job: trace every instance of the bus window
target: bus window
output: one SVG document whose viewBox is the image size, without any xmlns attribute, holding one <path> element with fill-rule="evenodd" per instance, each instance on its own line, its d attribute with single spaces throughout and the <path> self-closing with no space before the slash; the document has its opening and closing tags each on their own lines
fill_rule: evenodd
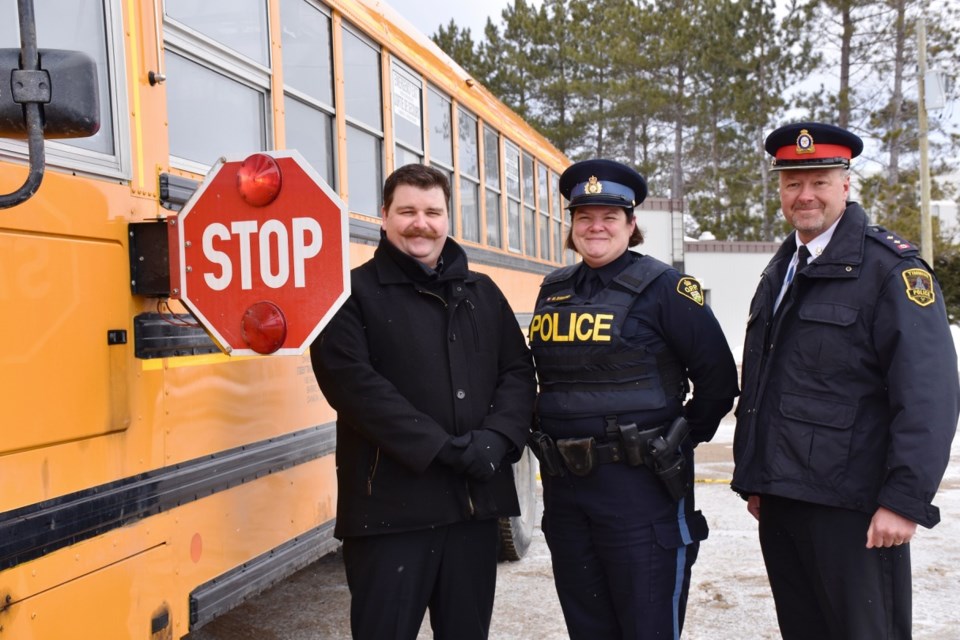
<svg viewBox="0 0 960 640">
<path fill-rule="evenodd" d="M 331 18 L 306 0 L 281 0 L 283 62 L 282 66 L 285 91 L 286 148 L 298 150 L 328 184 L 335 185 L 334 141 L 335 137 Z"/>
<path fill-rule="evenodd" d="M 490 247 L 502 248 L 501 229 L 501 192 L 499 135 L 494 129 L 484 126 L 484 169 L 486 224 L 486 242 Z"/>
<path fill-rule="evenodd" d="M 462 236 L 464 240 L 480 242 L 479 195 L 479 175 L 477 121 L 476 117 L 464 110 L 459 108 L 458 112 L 459 140 L 460 200 L 462 224 Z"/>
<path fill-rule="evenodd" d="M 539 246 L 539 257 L 548 260 L 554 258 L 550 248 L 550 217 L 548 193 L 548 175 L 547 168 L 542 164 L 538 162 L 537 165 L 538 187 L 537 194 L 538 198 Z"/>
<path fill-rule="evenodd" d="M 221 156 L 243 155 L 266 149 L 265 111 L 266 93 L 264 89 L 255 88 L 168 50 L 165 57 L 167 77 L 167 97 L 170 150 L 171 156 L 183 161 L 179 165 L 199 173 L 205 173 L 205 166 L 210 166 Z"/>
<path fill-rule="evenodd" d="M 383 178 L 383 121 L 380 78 L 380 49 L 349 29 L 343 28 L 343 39 L 344 93 L 347 123 L 347 174 L 349 207 L 351 211 L 371 216 L 379 216 L 380 200 Z"/>
<path fill-rule="evenodd" d="M 269 66 L 269 44 L 267 24 L 266 0 L 206 0 L 199 2 L 192 0 L 165 0 L 164 7 L 167 16 L 202 34 L 265 67 Z"/>
<path fill-rule="evenodd" d="M 523 219 L 524 253 L 529 256 L 536 255 L 535 217 L 534 162 L 532 156 L 523 152 L 522 159 L 523 203 Z"/>
<path fill-rule="evenodd" d="M 405 69 L 399 61 L 392 59 L 392 109 L 395 144 L 395 168 L 408 164 L 423 163 L 423 140 L 422 83 L 418 76 Z"/>
<path fill-rule="evenodd" d="M 89 137 L 45 141 L 47 161 L 50 165 L 85 169 L 91 172 L 117 174 L 121 172 L 120 158 L 122 154 L 117 143 L 125 135 L 118 132 L 114 114 L 127 112 L 123 106 L 127 96 L 125 91 L 111 91 L 111 86 L 125 85 L 125 74 L 121 51 L 117 51 L 116 43 L 122 41 L 120 19 L 111 3 L 104 4 L 103 0 L 46 0 L 35 3 L 36 27 L 39 48 L 78 50 L 91 57 L 97 64 L 101 127 L 95 135 Z M 16 0 L 0 0 L 0 48 L 19 48 L 20 43 Z M 8 149 L 18 154 L 26 154 L 26 143 L 0 139 L 0 148 Z"/>
<path fill-rule="evenodd" d="M 519 253 L 521 249 L 521 215 L 520 160 L 520 152 L 518 148 L 506 140 L 504 145 L 505 151 L 504 157 L 507 197 L 508 231 L 508 246 L 510 250 Z"/>
<path fill-rule="evenodd" d="M 432 87 L 428 87 L 428 112 L 430 164 L 440 170 L 445 172 L 453 190 L 453 147 L 452 124 L 452 104 L 450 98 Z M 456 198 L 455 192 L 452 191 L 449 205 L 450 225 L 449 232 L 451 236 L 457 235 Z"/>
<path fill-rule="evenodd" d="M 552 205 L 553 218 L 552 231 L 554 252 L 551 254 L 551 258 L 557 262 L 563 261 L 563 239 L 561 234 L 563 215 L 559 192 L 559 178 L 556 173 L 550 172 L 550 193 Z"/>
</svg>

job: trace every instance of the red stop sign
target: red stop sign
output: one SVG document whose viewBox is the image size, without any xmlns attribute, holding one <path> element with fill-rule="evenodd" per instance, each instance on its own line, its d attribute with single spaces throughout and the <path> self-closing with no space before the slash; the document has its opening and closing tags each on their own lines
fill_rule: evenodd
<svg viewBox="0 0 960 640">
<path fill-rule="evenodd" d="M 177 217 L 171 259 L 171 272 L 175 297 L 179 297 L 226 352 L 235 355 L 273 354 L 300 355 L 349 296 L 349 221 L 344 203 L 295 150 L 257 153 L 244 160 L 219 160 Z"/>
</svg>

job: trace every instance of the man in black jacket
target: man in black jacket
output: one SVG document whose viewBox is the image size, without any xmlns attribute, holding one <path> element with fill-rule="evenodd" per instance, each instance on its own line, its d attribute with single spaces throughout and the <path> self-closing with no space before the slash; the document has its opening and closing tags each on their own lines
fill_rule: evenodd
<svg viewBox="0 0 960 640">
<path fill-rule="evenodd" d="M 869 224 L 864 210 L 849 201 L 849 162 L 862 151 L 862 141 L 851 132 L 826 124 L 806 122 L 783 126 L 768 136 L 765 149 L 775 157 L 773 170 L 778 172 L 783 216 L 797 230 L 783 244 L 762 275 L 750 309 L 743 358 L 742 388 L 734 446 L 735 469 L 732 488 L 748 499 L 748 509 L 759 521 L 760 541 L 784 639 L 887 640 L 911 637 L 911 577 L 909 543 L 919 524 L 932 528 L 940 519 L 932 501 L 946 467 L 960 409 L 957 360 L 939 285 L 915 247 L 897 234 Z"/>
<path fill-rule="evenodd" d="M 513 311 L 497 286 L 486 276 L 468 270 L 466 252 L 447 235 L 450 186 L 442 171 L 420 165 L 407 165 L 395 171 L 384 184 L 381 240 L 371 260 L 352 271 L 352 295 L 310 348 L 314 372 L 327 401 L 337 412 L 337 448 L 338 502 L 335 535 L 343 540 L 344 561 L 351 595 L 351 626 L 355 639 L 416 638 L 427 607 L 436 638 L 486 639 L 492 613 L 499 545 L 498 518 L 520 514 L 510 463 L 519 459 L 529 430 L 535 394 L 535 378 L 531 358 Z"/>
</svg>

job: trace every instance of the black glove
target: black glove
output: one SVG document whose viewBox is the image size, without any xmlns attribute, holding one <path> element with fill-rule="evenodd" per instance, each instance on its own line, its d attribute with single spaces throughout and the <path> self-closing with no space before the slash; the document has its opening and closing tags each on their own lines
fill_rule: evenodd
<svg viewBox="0 0 960 640">
<path fill-rule="evenodd" d="M 465 469 L 465 464 L 463 460 L 463 456 L 466 448 L 470 442 L 470 437 L 468 433 L 467 435 L 449 438 L 436 455 L 435 459 L 441 463 L 454 468 L 458 473 L 462 473 Z"/>
<path fill-rule="evenodd" d="M 464 472 L 470 477 L 479 481 L 486 481 L 493 477 L 512 444 L 506 437 L 493 430 L 481 429 L 469 433 L 470 441 L 464 452 L 463 459 L 465 463 Z"/>
<path fill-rule="evenodd" d="M 486 481 L 493 477 L 501 462 L 512 444 L 507 438 L 494 431 L 486 429 L 472 431 L 463 435 L 451 438 L 445 443 L 436 456 L 438 461 L 451 467 L 459 473 L 463 473 L 478 481 Z"/>
</svg>

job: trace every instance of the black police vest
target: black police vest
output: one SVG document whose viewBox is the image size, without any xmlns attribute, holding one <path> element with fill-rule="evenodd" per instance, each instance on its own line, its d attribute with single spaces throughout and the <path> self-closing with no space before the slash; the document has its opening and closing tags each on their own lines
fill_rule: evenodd
<svg viewBox="0 0 960 640">
<path fill-rule="evenodd" d="M 616 276 L 608 286 L 590 299 L 579 296 L 574 287 L 579 265 L 562 269 L 549 275 L 544 281 L 529 329 L 529 342 L 535 358 L 540 388 L 537 410 L 540 419 L 620 415 L 664 408 L 668 395 L 676 395 L 683 386 L 685 377 L 681 364 L 667 348 L 654 353 L 651 346 L 631 344 L 624 340 L 621 331 L 635 300 L 652 281 L 671 267 L 655 259 L 643 256 Z"/>
</svg>

